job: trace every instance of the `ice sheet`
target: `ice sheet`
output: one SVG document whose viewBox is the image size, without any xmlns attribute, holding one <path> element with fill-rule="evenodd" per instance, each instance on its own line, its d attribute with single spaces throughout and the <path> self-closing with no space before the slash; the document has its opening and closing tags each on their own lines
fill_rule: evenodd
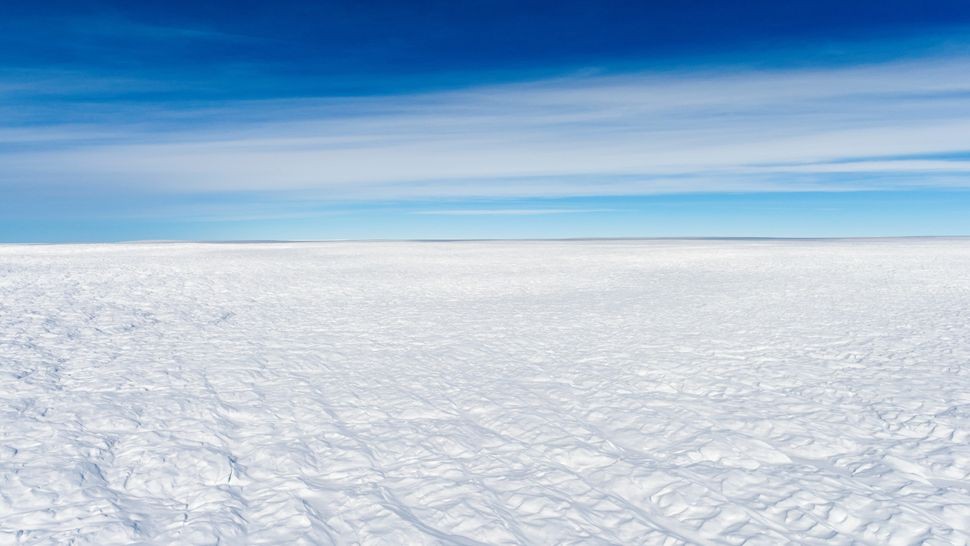
<svg viewBox="0 0 970 546">
<path fill-rule="evenodd" d="M 970 539 L 970 239 L 834 241 L 633 241 L 249 244 L 158 244 L 0 247 L 0 543 L 365 544 L 967 544 Z"/>
</svg>

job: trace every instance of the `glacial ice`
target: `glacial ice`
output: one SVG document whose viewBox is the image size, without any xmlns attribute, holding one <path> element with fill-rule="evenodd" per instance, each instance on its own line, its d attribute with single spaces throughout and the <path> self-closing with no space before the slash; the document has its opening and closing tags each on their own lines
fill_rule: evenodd
<svg viewBox="0 0 970 546">
<path fill-rule="evenodd" d="M 707 240 L 78 245 L 0 246 L 0 544 L 746 544 L 970 544 L 970 239 L 872 240 Z"/>
</svg>

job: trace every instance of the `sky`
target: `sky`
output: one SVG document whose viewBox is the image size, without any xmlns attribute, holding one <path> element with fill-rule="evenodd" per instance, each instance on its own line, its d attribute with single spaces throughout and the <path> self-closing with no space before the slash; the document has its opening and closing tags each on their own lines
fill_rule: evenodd
<svg viewBox="0 0 970 546">
<path fill-rule="evenodd" d="M 0 242 L 91 242 L 136 240 L 421 239 L 586 237 L 812 237 L 970 235 L 970 2 L 945 0 L 596 2 L 248 1 L 46 1 L 2 2 L 0 22 Z"/>
</svg>

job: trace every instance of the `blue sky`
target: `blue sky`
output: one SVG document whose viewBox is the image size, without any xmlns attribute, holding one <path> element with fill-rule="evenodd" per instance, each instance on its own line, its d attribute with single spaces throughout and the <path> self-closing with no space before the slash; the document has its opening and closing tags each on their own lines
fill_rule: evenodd
<svg viewBox="0 0 970 546">
<path fill-rule="evenodd" d="M 964 1 L 698 2 L 41 2 L 4 5 L 0 33 L 0 242 L 136 240 L 704 236 L 800 236 L 970 235 L 970 5 Z"/>
</svg>

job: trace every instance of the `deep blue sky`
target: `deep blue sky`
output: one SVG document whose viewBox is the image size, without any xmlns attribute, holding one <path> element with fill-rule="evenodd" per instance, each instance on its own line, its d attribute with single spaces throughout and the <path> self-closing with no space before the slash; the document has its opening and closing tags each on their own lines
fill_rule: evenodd
<svg viewBox="0 0 970 546">
<path fill-rule="evenodd" d="M 265 239 L 643 236 L 813 236 L 970 234 L 970 4 L 965 1 L 884 1 L 479 2 L 5 2 L 0 19 L 0 242 L 159 239 Z"/>
</svg>

